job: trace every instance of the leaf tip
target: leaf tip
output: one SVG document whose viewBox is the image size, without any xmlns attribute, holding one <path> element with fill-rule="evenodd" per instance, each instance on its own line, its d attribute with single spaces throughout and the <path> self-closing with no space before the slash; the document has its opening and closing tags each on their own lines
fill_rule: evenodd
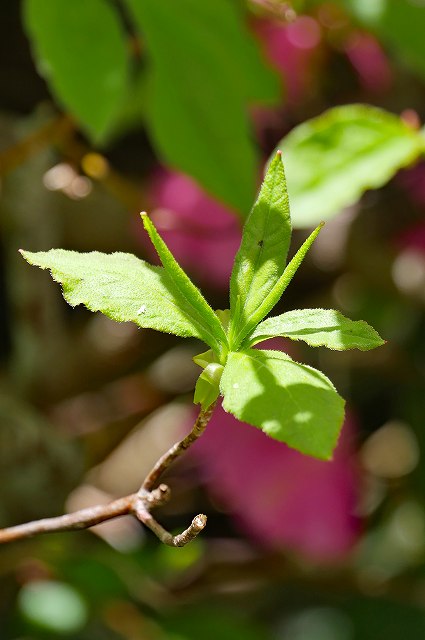
<svg viewBox="0 0 425 640">
<path fill-rule="evenodd" d="M 282 157 L 282 152 L 279 148 L 276 152 L 276 156 L 280 158 Z"/>
<path fill-rule="evenodd" d="M 28 262 L 29 262 L 29 258 L 30 252 L 27 251 L 23 249 L 18 249 L 18 251 L 23 258 Z"/>
<path fill-rule="evenodd" d="M 144 227 L 145 229 L 148 233 L 150 236 L 150 231 L 149 231 L 151 224 L 150 226 L 151 221 L 146 211 L 141 211 L 140 214 L 141 219 Z"/>
</svg>

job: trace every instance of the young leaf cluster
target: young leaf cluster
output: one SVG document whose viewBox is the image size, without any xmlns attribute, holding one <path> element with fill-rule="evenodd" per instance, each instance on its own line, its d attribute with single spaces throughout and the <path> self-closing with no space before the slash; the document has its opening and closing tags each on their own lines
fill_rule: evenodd
<svg viewBox="0 0 425 640">
<path fill-rule="evenodd" d="M 99 311 L 116 321 L 131 321 L 141 326 L 185 337 L 190 336 L 201 339 L 210 349 L 193 359 L 203 370 L 196 385 L 194 401 L 206 409 L 221 395 L 224 409 L 243 421 L 258 427 L 272 437 L 304 453 L 323 459 L 330 458 L 337 441 L 344 415 L 344 402 L 329 379 L 320 371 L 294 361 L 286 354 L 279 351 L 253 349 L 255 344 L 273 336 L 280 336 L 338 350 L 353 349 L 367 350 L 384 344 L 377 332 L 364 321 L 353 321 L 334 310 L 314 309 L 294 310 L 264 320 L 281 297 L 321 229 L 319 224 L 287 264 L 287 257 L 291 236 L 290 212 L 283 165 L 279 151 L 271 161 L 257 199 L 245 224 L 240 248 L 235 258 L 230 284 L 230 310 L 214 311 L 198 289 L 177 263 L 147 215 L 142 213 L 143 224 L 161 260 L 162 267 L 155 267 L 131 255 L 119 253 L 108 255 L 95 252 L 84 254 L 59 249 L 39 253 L 21 252 L 29 263 L 51 271 L 53 278 L 62 284 L 64 297 L 72 306 L 83 304 L 92 311 Z"/>
</svg>

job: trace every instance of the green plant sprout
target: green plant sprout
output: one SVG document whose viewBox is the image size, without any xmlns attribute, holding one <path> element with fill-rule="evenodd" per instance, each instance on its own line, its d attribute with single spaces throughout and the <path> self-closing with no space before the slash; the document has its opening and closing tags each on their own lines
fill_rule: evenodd
<svg viewBox="0 0 425 640">
<path fill-rule="evenodd" d="M 194 361 L 203 369 L 196 384 L 194 402 L 201 405 L 200 414 L 191 433 L 162 457 L 147 477 L 138 493 L 123 499 L 131 502 L 126 511 L 110 513 L 109 518 L 133 512 L 166 543 L 179 546 L 193 538 L 205 526 L 206 516 L 197 516 L 186 533 L 174 537 L 163 530 L 150 515 L 150 508 L 162 503 L 169 489 L 164 485 L 154 488 L 162 472 L 203 432 L 219 396 L 223 397 L 223 408 L 240 420 L 260 428 L 268 435 L 305 454 L 322 459 L 330 459 L 335 448 L 344 418 L 344 402 L 329 379 L 321 372 L 309 366 L 295 362 L 284 352 L 252 348 L 259 342 L 277 336 L 304 341 L 311 346 L 322 346 L 337 350 L 353 349 L 368 350 L 385 344 L 377 332 L 364 321 L 351 321 L 336 310 L 314 309 L 294 310 L 266 319 L 288 286 L 322 227 L 323 223 L 315 229 L 287 264 L 287 257 L 291 236 L 290 211 L 283 164 L 280 151 L 271 160 L 257 199 L 245 224 L 240 247 L 236 255 L 230 281 L 230 309 L 215 312 L 176 261 L 146 213 L 142 213 L 143 224 L 164 266 L 153 266 L 129 254 L 80 253 L 58 249 L 35 253 L 21 251 L 24 258 L 31 264 L 50 270 L 53 278 L 62 284 L 64 298 L 73 306 L 82 304 L 92 311 L 99 311 L 116 321 L 131 321 L 144 328 L 150 328 L 184 337 L 196 337 L 208 345 L 208 350 L 194 357 Z M 76 519 L 78 526 L 59 526 L 61 517 L 50 519 L 58 524 L 42 531 L 91 526 L 92 520 Z M 33 527 L 31 535 L 41 530 Z"/>
</svg>

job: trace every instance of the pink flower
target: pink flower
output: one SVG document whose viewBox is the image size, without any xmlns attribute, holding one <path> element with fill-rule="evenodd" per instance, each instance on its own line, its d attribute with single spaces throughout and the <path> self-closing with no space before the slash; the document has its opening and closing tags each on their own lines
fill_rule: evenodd
<svg viewBox="0 0 425 640">
<path fill-rule="evenodd" d="M 385 54 L 378 41 L 372 35 L 362 32 L 351 33 L 345 45 L 345 52 L 352 65 L 358 74 L 361 83 L 366 91 L 373 93 L 379 93 L 387 91 L 390 87 L 392 83 L 392 71 L 388 59 Z"/>
<path fill-rule="evenodd" d="M 295 551 L 317 561 L 328 562 L 339 560 L 349 551 L 359 534 L 360 523 L 354 512 L 357 500 L 357 470 L 352 461 L 353 421 L 347 419 L 333 461 L 325 462 L 304 456 L 273 440 L 254 427 L 241 423 L 219 407 L 204 435 L 193 447 L 194 454 L 197 455 L 204 478 L 213 495 L 234 515 L 242 529 L 266 546 Z"/>
<path fill-rule="evenodd" d="M 190 178 L 182 174 L 159 170 L 153 178 L 150 196 L 152 207 L 151 216 L 161 235 L 180 264 L 200 282 L 218 289 L 227 288 L 235 254 L 239 247 L 241 236 L 241 226 L 235 213 L 221 205 L 208 195 Z M 150 243 L 146 242 L 147 251 L 153 251 Z"/>
<path fill-rule="evenodd" d="M 400 235 L 397 239 L 397 244 L 402 247 L 404 247 L 415 250 L 420 254 L 425 254 L 425 221 L 420 222 L 412 226 Z"/>
<path fill-rule="evenodd" d="M 256 32 L 267 56 L 271 62 L 280 73 L 283 79 L 286 91 L 285 102 L 296 103 L 302 100 L 306 93 L 311 90 L 317 58 L 317 54 L 321 41 L 321 27 L 314 18 L 307 16 L 301 16 L 288 25 L 267 20 L 259 21 L 256 27 Z"/>
<path fill-rule="evenodd" d="M 416 209 L 424 211 L 425 205 L 425 162 L 420 162 L 415 166 L 410 168 L 399 173 L 396 178 L 398 184 L 405 189 L 410 200 Z M 397 248 L 414 250 L 421 254 L 425 254 L 425 219 L 423 218 L 413 223 L 410 223 L 407 228 L 399 231 L 394 239 Z"/>
</svg>

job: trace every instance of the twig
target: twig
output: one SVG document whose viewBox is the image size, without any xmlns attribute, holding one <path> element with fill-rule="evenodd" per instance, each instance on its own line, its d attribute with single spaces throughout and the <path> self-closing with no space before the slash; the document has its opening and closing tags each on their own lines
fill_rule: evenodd
<svg viewBox="0 0 425 640">
<path fill-rule="evenodd" d="M 195 538 L 206 527 L 207 517 L 202 514 L 196 516 L 189 527 L 181 533 L 174 536 L 162 527 L 153 517 L 150 512 L 154 508 L 160 506 L 170 499 L 170 488 L 164 484 L 154 487 L 165 470 L 200 437 L 205 429 L 212 415 L 215 406 L 215 402 L 207 411 L 201 409 L 192 430 L 185 438 L 171 447 L 158 461 L 147 475 L 139 491 L 133 494 L 118 499 L 105 505 L 98 505 L 60 516 L 51 518 L 42 519 L 0 530 L 0 543 L 10 542 L 31 537 L 39 534 L 55 532 L 85 529 L 109 520 L 126 515 L 133 515 L 146 526 L 166 545 L 177 547 L 183 546 Z"/>
<path fill-rule="evenodd" d="M 33 536 L 38 534 L 54 532 L 84 529 L 116 517 L 127 515 L 131 510 L 133 496 L 127 496 L 105 505 L 99 505 L 79 510 L 75 512 L 56 517 L 42 519 L 0 530 L 0 543 L 5 543 Z"/>
<path fill-rule="evenodd" d="M 136 514 L 139 520 L 146 526 L 158 537 L 160 541 L 169 546 L 180 547 L 184 546 L 191 541 L 205 528 L 207 520 L 207 516 L 203 514 L 197 515 L 192 521 L 191 525 L 181 533 L 174 536 L 161 526 L 152 516 L 147 510 L 142 507 L 137 510 Z"/>
<path fill-rule="evenodd" d="M 4 176 L 47 147 L 53 145 L 58 148 L 67 161 L 79 166 L 84 156 L 91 151 L 91 147 L 77 139 L 75 135 L 76 126 L 70 116 L 62 114 L 55 117 L 30 134 L 26 137 L 0 152 L 0 177 Z M 130 210 L 134 210 L 140 207 L 140 186 L 135 186 L 131 180 L 125 178 L 110 166 L 105 175 L 101 177 L 88 174 L 91 179 L 97 180 L 103 184 L 108 191 Z"/>
<path fill-rule="evenodd" d="M 30 157 L 40 151 L 45 147 L 56 143 L 61 140 L 69 138 L 75 129 L 75 125 L 69 116 L 65 115 L 59 115 L 42 126 L 41 128 L 27 136 L 25 139 L 18 142 L 6 149 L 0 155 L 0 176 L 3 176 L 24 162 Z"/>
<path fill-rule="evenodd" d="M 213 403 L 206 411 L 201 410 L 199 414 L 192 430 L 184 439 L 174 445 L 160 458 L 146 477 L 141 487 L 141 491 L 151 491 L 160 477 L 170 465 L 202 435 L 213 413 L 216 403 Z"/>
<path fill-rule="evenodd" d="M 256 11 L 260 12 L 264 15 L 286 23 L 292 22 L 296 19 L 297 15 L 291 3 L 284 0 L 250 0 L 250 4 L 255 12 Z"/>
</svg>

